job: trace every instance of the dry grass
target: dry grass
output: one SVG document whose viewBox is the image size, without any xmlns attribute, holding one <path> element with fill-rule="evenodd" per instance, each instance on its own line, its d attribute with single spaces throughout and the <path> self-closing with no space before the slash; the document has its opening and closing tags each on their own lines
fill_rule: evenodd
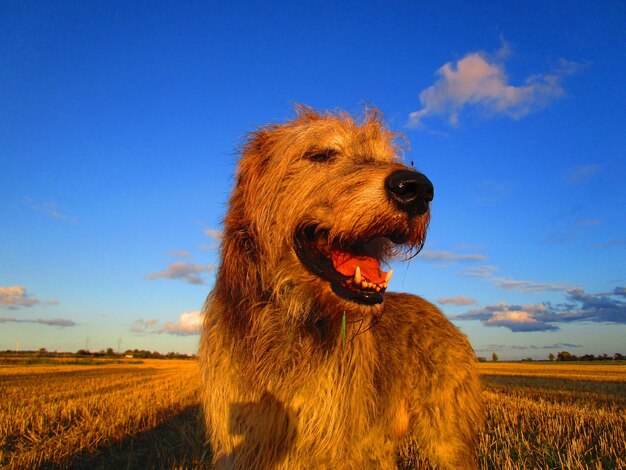
<svg viewBox="0 0 626 470">
<path fill-rule="evenodd" d="M 499 469 L 588 469 L 613 469 L 626 468 L 626 365 L 560 364 L 480 364 L 484 380 L 488 415 L 487 428 L 481 437 L 480 448 L 484 468 Z"/>
<path fill-rule="evenodd" d="M 194 460 L 200 460 L 202 451 L 202 436 L 198 434 L 201 428 L 197 422 L 199 382 L 197 361 L 146 360 L 142 365 L 115 364 L 94 366 L 58 365 L 8 366 L 0 367 L 0 451 L 0 466 L 10 468 L 31 468 L 67 465 L 89 468 L 149 467 L 164 464 L 169 468 L 177 465 L 191 467 Z M 175 434 L 174 446 L 167 439 L 168 434 Z M 187 449 L 176 448 L 176 444 L 186 446 Z M 181 421 L 180 414 L 187 418 Z"/>
<path fill-rule="evenodd" d="M 486 375 L 499 375 L 540 377 L 561 378 L 577 380 L 626 383 L 626 364 L 622 361 L 617 361 L 613 364 L 586 362 L 570 363 L 566 362 L 542 363 L 531 362 L 521 363 L 479 363 L 481 374 Z"/>
<path fill-rule="evenodd" d="M 0 468 L 36 468 L 189 468 L 208 467 L 209 453 L 203 446 L 203 433 L 199 420 L 197 363 L 193 361 L 147 360 L 140 364 L 0 366 Z M 626 365 L 488 363 L 479 365 L 484 379 L 489 421 L 480 439 L 481 467 L 487 469 L 626 469 Z M 425 461 L 410 446 L 399 461 L 402 468 L 419 468 Z"/>
<path fill-rule="evenodd" d="M 482 363 L 480 369 L 483 378 L 488 416 L 487 425 L 480 438 L 480 466 L 484 469 L 626 469 L 626 364 L 610 365 L 558 363 Z M 426 461 L 410 445 L 399 460 L 402 468 L 419 468 Z"/>
</svg>

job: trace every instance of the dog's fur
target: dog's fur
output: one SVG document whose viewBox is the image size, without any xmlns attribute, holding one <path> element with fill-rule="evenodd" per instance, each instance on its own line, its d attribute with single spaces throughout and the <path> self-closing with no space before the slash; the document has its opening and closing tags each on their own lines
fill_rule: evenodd
<svg viewBox="0 0 626 470">
<path fill-rule="evenodd" d="M 398 253 L 397 246 L 381 234 L 402 233 L 400 248 L 406 253 L 417 252 L 424 242 L 430 211 L 414 216 L 398 209 L 385 191 L 385 180 L 392 171 L 408 168 L 400 163 L 397 136 L 385 127 L 378 111 L 368 111 L 360 124 L 344 113 L 318 113 L 306 107 L 297 107 L 298 118 L 281 125 L 271 124 L 251 134 L 243 149 L 225 222 L 220 265 L 215 286 L 205 303 L 200 355 L 204 383 L 203 402 L 208 435 L 217 468 L 258 469 L 395 468 L 398 448 L 411 437 L 432 463 L 442 468 L 476 468 L 476 437 L 482 421 L 481 391 L 473 352 L 467 340 L 436 307 L 416 295 L 387 292 L 382 303 L 368 305 L 336 295 L 328 282 L 308 269 L 298 258 L 296 240 L 299 228 L 308 224 L 326 232 L 329 246 L 347 246 L 369 240 L 368 253 L 383 262 Z"/>
</svg>

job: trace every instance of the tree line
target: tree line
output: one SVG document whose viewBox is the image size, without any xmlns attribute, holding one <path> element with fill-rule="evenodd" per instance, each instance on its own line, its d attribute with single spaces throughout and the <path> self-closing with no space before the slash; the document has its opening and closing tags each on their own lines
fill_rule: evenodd
<svg viewBox="0 0 626 470">
<path fill-rule="evenodd" d="M 112 348 L 107 348 L 106 350 L 92 351 L 84 349 L 80 349 L 75 352 L 51 352 L 44 348 L 34 351 L 19 351 L 18 355 L 27 356 L 50 357 L 69 358 L 67 357 L 116 358 L 162 359 L 192 359 L 197 357 L 193 355 L 173 352 L 161 353 L 157 351 L 153 351 L 136 349 L 129 349 L 123 352 L 117 352 Z M 7 350 L 3 352 L 6 353 L 16 354 L 16 351 L 11 350 Z"/>
<path fill-rule="evenodd" d="M 622 360 L 626 359 L 624 355 L 620 353 L 614 353 L 612 357 L 605 353 L 597 356 L 590 354 L 586 354 L 579 356 L 574 355 L 567 351 L 562 351 L 557 354 L 556 358 L 551 352 L 548 359 L 551 361 L 602 361 L 618 360 Z"/>
<path fill-rule="evenodd" d="M 551 362 L 560 361 L 564 362 L 575 361 L 601 361 L 622 360 L 626 360 L 626 356 L 620 353 L 615 353 L 611 356 L 605 353 L 597 356 L 590 354 L 586 354 L 579 356 L 574 355 L 567 351 L 561 351 L 555 356 L 552 352 L 548 356 L 548 360 Z M 493 362 L 498 362 L 499 358 L 497 354 L 493 352 L 491 360 Z M 487 362 L 486 357 L 477 357 L 478 362 Z M 521 359 L 522 362 L 532 362 L 534 359 L 530 358 Z"/>
</svg>

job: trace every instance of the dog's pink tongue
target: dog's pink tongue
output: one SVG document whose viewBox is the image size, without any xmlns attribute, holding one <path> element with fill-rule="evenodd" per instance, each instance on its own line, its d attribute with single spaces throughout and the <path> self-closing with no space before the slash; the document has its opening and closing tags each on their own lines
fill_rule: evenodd
<svg viewBox="0 0 626 470">
<path fill-rule="evenodd" d="M 359 266 L 363 277 L 369 281 L 380 284 L 385 280 L 385 276 L 387 273 L 381 270 L 378 260 L 372 257 L 366 256 L 359 256 L 338 250 L 331 250 L 331 256 L 335 270 L 346 276 L 353 277 L 357 266 Z"/>
</svg>

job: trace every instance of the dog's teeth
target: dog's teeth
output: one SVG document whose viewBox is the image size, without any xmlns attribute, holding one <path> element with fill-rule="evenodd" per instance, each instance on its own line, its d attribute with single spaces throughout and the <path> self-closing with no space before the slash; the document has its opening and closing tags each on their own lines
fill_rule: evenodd
<svg viewBox="0 0 626 470">
<path fill-rule="evenodd" d="M 385 279 L 385 283 L 388 284 L 391 278 L 393 273 L 393 269 L 392 269 L 388 272 L 387 273 Z"/>
<path fill-rule="evenodd" d="M 354 282 L 357 284 L 360 284 L 362 279 L 361 276 L 361 270 L 359 266 L 357 266 L 355 270 L 354 278 Z"/>
<path fill-rule="evenodd" d="M 366 288 L 368 284 L 369 283 L 365 280 L 362 280 L 361 282 L 361 286 L 362 288 Z"/>
<path fill-rule="evenodd" d="M 379 286 L 378 284 L 375 288 L 376 292 L 380 292 L 381 290 L 380 284 Z"/>
</svg>

